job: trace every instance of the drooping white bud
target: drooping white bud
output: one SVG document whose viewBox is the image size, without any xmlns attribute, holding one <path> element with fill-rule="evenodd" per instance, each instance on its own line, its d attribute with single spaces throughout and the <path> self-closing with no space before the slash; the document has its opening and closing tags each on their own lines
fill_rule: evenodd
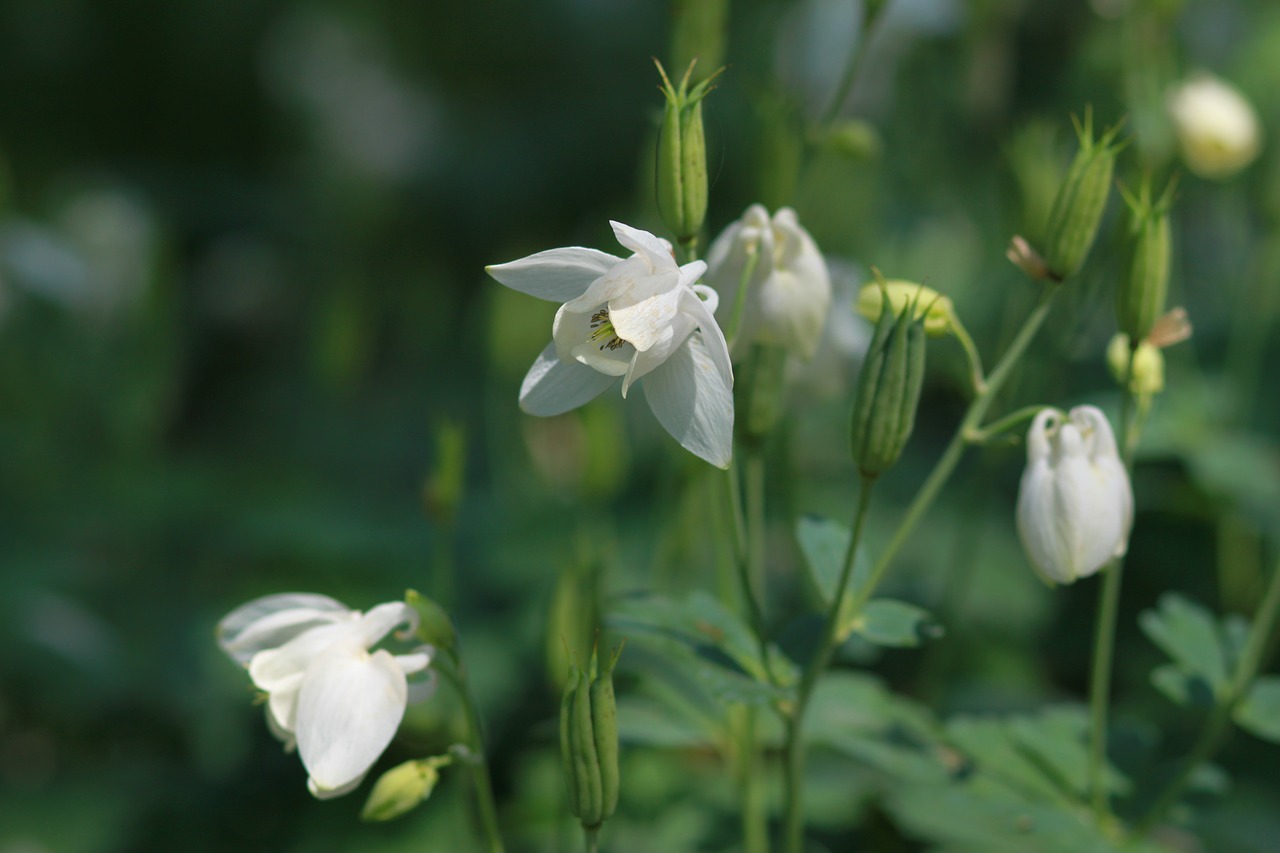
<svg viewBox="0 0 1280 853">
<path fill-rule="evenodd" d="M 1167 98 L 1167 108 L 1174 124 L 1183 158 L 1192 173 L 1208 179 L 1222 179 L 1232 176 L 1250 164 L 1259 153 L 1261 133 L 1259 120 L 1253 107 L 1238 90 L 1221 80 L 1208 74 L 1201 74 L 1171 89 Z"/>
<path fill-rule="evenodd" d="M 1094 406 L 1078 406 L 1066 414 L 1050 408 L 1038 413 L 1027 435 L 1028 464 L 1021 481 L 1017 512 L 1017 527 L 1026 552 L 1035 570 L 1048 584 L 1069 583 L 1096 572 L 1112 558 L 1125 554 L 1133 515 L 1133 497 L 1127 473 L 1118 453 L 1115 438 L 1106 416 Z"/>
</svg>

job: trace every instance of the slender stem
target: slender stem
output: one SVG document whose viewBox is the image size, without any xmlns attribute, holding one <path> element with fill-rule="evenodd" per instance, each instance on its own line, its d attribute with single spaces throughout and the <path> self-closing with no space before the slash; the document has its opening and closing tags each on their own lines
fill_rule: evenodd
<svg viewBox="0 0 1280 853">
<path fill-rule="evenodd" d="M 1099 596 L 1090 684 L 1090 732 L 1088 774 L 1091 805 L 1097 825 L 1103 826 L 1110 822 L 1111 816 L 1106 780 L 1109 705 L 1115 635 L 1124 565 L 1124 559 L 1120 556 L 1104 570 L 1104 577 Z M 1134 417 L 1135 396 L 1130 389 L 1137 346 L 1135 341 L 1130 350 L 1123 382 L 1123 400 L 1121 414 L 1121 451 L 1126 470 L 1131 476 L 1137 433 L 1137 424 Z"/>
<path fill-rule="evenodd" d="M 951 325 L 952 331 L 964 350 L 970 369 L 970 377 L 975 395 L 981 395 L 985 389 L 986 381 L 984 376 L 980 354 L 966 328 L 960 323 L 958 319 L 954 319 Z"/>
<path fill-rule="evenodd" d="M 1044 409 L 1045 405 L 1034 405 L 1025 407 L 1002 417 L 982 427 L 970 430 L 966 437 L 968 442 L 974 444 L 982 444 L 1003 433 L 1009 431 L 1023 423 L 1034 418 L 1038 413 Z"/>
<path fill-rule="evenodd" d="M 758 446 L 748 449 L 746 464 L 747 547 L 748 582 L 757 596 L 764 591 L 765 570 L 765 469 L 763 456 Z"/>
<path fill-rule="evenodd" d="M 599 826 L 595 827 L 583 827 L 584 835 L 584 847 L 587 853 L 598 853 L 599 847 Z"/>
<path fill-rule="evenodd" d="M 973 431 L 979 428 L 983 417 L 1047 316 L 1059 287 L 1050 284 L 1042 290 L 1039 300 L 1005 353 L 987 378 L 985 388 L 972 402 L 950 442 L 919 491 L 872 569 L 868 591 L 874 587 L 915 527 L 928 510 L 958 463 Z"/>
<path fill-rule="evenodd" d="M 1189 783 L 1196 769 L 1216 752 L 1228 728 L 1228 724 L 1235 709 L 1245 697 L 1260 666 L 1265 648 L 1273 633 L 1280 610 L 1280 562 L 1276 564 L 1262 603 L 1259 607 L 1252 622 L 1245 646 L 1239 657 L 1225 696 L 1220 699 L 1195 744 L 1184 760 L 1178 772 L 1169 782 L 1143 818 L 1136 823 L 1133 832 L 1134 837 L 1142 837 L 1152 830 L 1177 801 Z"/>
<path fill-rule="evenodd" d="M 746 552 L 742 565 L 742 581 L 751 611 L 762 663 L 769 678 L 772 674 L 766 637 L 766 623 L 758 593 L 763 589 L 765 560 L 765 470 L 763 457 L 758 446 L 747 448 L 746 469 Z M 743 833 L 745 853 L 768 853 L 768 820 L 764 801 L 763 778 L 757 741 L 758 728 L 755 709 L 747 709 L 744 714 L 740 744 L 740 759 Z"/>
<path fill-rule="evenodd" d="M 746 251 L 746 259 L 735 295 L 733 308 L 728 326 L 724 331 L 727 343 L 732 348 L 737 338 L 745 311 L 748 294 L 749 286 L 759 262 L 759 243 L 748 244 Z"/>
<path fill-rule="evenodd" d="M 848 98 L 857 79 L 867 53 L 867 48 L 875 31 L 875 26 L 885 17 L 882 12 L 877 14 L 868 14 L 863 18 L 857 44 L 848 58 L 839 84 L 821 118 L 819 126 L 822 131 L 827 131 L 838 117 L 841 109 Z"/>
<path fill-rule="evenodd" d="M 787 718 L 786 737 L 785 789 L 786 793 L 785 831 L 786 849 L 791 853 L 800 853 L 803 849 L 804 818 L 802 797 L 805 754 L 803 735 L 804 715 L 819 678 L 828 665 L 838 643 L 839 623 L 847 590 L 869 505 L 874 479 L 864 477 L 851 528 L 851 532 L 840 575 L 829 606 L 822 637 L 803 674 L 791 715 Z"/>
<path fill-rule="evenodd" d="M 499 828 L 487 756 L 484 746 L 482 725 L 477 708 L 469 688 L 460 656 L 455 649 L 447 649 L 446 653 L 452 665 L 438 668 L 454 686 L 465 710 L 468 726 L 468 745 L 475 759 L 472 765 L 477 807 L 486 838 L 488 853 L 504 853 L 504 846 Z"/>
<path fill-rule="evenodd" d="M 746 605 L 751 626 L 756 639 L 761 661 L 767 672 L 771 672 L 767 640 L 767 627 L 763 611 L 754 590 L 751 578 L 751 564 L 753 559 L 750 554 L 738 478 L 736 460 L 728 470 L 723 480 L 726 486 L 733 525 L 732 543 L 734 547 L 735 561 L 741 593 Z"/>
</svg>

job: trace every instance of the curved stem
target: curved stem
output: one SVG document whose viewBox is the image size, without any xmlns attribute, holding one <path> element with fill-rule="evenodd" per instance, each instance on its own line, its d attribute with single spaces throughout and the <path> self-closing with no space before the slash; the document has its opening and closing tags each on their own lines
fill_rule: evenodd
<svg viewBox="0 0 1280 853">
<path fill-rule="evenodd" d="M 805 753 L 803 737 L 804 716 L 818 680 L 828 665 L 838 643 L 839 626 L 843 605 L 869 505 L 874 479 L 864 477 L 851 529 L 850 538 L 837 584 L 829 606 L 822 638 L 806 668 L 796 695 L 795 703 L 786 725 L 785 764 L 784 768 L 786 796 L 785 827 L 786 849 L 791 853 L 802 852 L 804 820 L 802 796 Z"/>
<path fill-rule="evenodd" d="M 958 463 L 973 431 L 979 428 L 983 417 L 1047 316 L 1058 289 L 1058 285 L 1049 285 L 1042 290 L 1037 303 L 1005 353 L 987 378 L 983 391 L 974 399 L 947 447 L 908 508 L 907 512 L 874 565 L 871 574 L 872 581 L 878 581 L 920 520 L 928 510 Z"/>
<path fill-rule="evenodd" d="M 481 824 L 485 834 L 488 853 L 504 853 L 505 848 L 500 833 L 487 756 L 484 746 L 482 725 L 477 708 L 468 686 L 462 661 L 456 650 L 448 649 L 446 653 L 452 665 L 438 669 L 454 686 L 465 710 L 468 726 L 468 746 L 476 758 L 472 765 L 477 807 Z"/>
<path fill-rule="evenodd" d="M 750 547 L 738 479 L 738 467 L 735 459 L 723 480 L 726 486 L 733 528 L 732 542 L 739 584 L 748 611 L 748 615 L 761 659 L 767 673 L 772 677 L 767 641 L 767 626 L 762 608 L 756 596 L 751 575 L 753 558 L 750 553 Z"/>
</svg>

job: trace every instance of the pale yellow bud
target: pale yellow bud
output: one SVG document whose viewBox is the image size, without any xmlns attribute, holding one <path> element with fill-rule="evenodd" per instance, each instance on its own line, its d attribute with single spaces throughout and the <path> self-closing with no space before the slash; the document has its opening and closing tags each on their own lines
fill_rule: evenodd
<svg viewBox="0 0 1280 853">
<path fill-rule="evenodd" d="M 953 326 L 956 321 L 953 304 L 949 298 L 932 289 L 916 283 L 902 280 L 891 280 L 882 283 L 873 282 L 863 286 L 857 300 L 857 310 L 871 322 L 878 322 L 882 312 L 886 293 L 892 314 L 899 315 L 910 305 L 915 305 L 913 319 L 924 318 L 924 329 L 930 337 L 940 337 L 953 332 Z"/>
</svg>

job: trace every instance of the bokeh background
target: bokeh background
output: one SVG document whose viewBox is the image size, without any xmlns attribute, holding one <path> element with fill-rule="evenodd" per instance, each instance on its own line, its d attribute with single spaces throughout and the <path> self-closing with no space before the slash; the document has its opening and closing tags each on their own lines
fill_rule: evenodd
<svg viewBox="0 0 1280 853">
<path fill-rule="evenodd" d="M 1238 85 L 1263 117 L 1263 156 L 1243 174 L 1217 183 L 1184 174 L 1175 215 L 1172 303 L 1188 307 L 1196 337 L 1168 352 L 1168 390 L 1157 402 L 1136 478 L 1138 514 L 1121 614 L 1116 717 L 1175 756 L 1195 735 L 1201 716 L 1169 704 L 1148 681 L 1161 656 L 1137 628 L 1138 614 L 1175 589 L 1221 612 L 1250 612 L 1275 543 L 1280 490 L 1275 335 L 1280 242 L 1280 7 L 1265 0 L 973 0 L 893 0 L 873 38 L 863 39 L 856 0 L 732 0 L 721 39 L 671 34 L 711 6 L 694 0 L 512 0 L 348 3 L 275 0 L 4 0 L 0 15 L 0 852 L 472 850 L 465 775 L 448 773 L 432 800 L 398 823 L 358 824 L 362 794 L 320 803 L 306 794 L 303 768 L 268 735 L 246 679 L 214 646 L 216 620 L 245 599 L 289 589 L 326 593 L 360 609 L 418 587 L 454 613 L 488 728 L 499 802 L 513 850 L 573 850 L 580 839 L 564 816 L 554 734 L 564 635 L 579 636 L 591 602 L 645 589 L 675 595 L 718 584 L 709 468 L 681 453 L 638 402 L 607 397 L 565 418 L 534 422 L 515 408 L 520 378 L 548 338 L 553 307 L 502 289 L 482 267 L 559 245 L 613 249 L 609 218 L 663 233 L 651 187 L 659 97 L 652 59 L 730 66 L 706 105 L 712 164 L 711 235 L 756 201 L 793 205 L 832 263 L 840 293 L 827 360 L 798 381 L 787 431 L 770 446 L 770 615 L 781 636 L 809 611 L 791 531 L 801 512 L 847 518 L 857 489 L 843 431 L 863 327 L 851 316 L 852 289 L 871 265 L 948 293 L 991 363 L 1033 300 L 1028 285 L 1002 256 L 1011 233 L 1031 233 L 1074 143 L 1069 118 L 1090 104 L 1100 125 L 1128 116 L 1134 138 L 1117 175 L 1132 187 L 1147 167 L 1162 181 L 1177 165 L 1161 87 L 1200 68 Z M 1096 583 L 1051 591 L 1033 577 L 1017 545 L 1011 513 L 1024 450 L 1013 443 L 971 455 L 890 578 L 892 594 L 933 610 L 948 633 L 920 650 L 846 653 L 941 717 L 1034 709 L 1084 697 Z M 661 717 L 634 726 L 614 840 L 619 851 L 731 850 L 738 833 L 723 762 Z M 1109 289 L 1122 269 L 1123 217 L 1115 197 L 1097 249 L 1006 402 L 1119 403 L 1101 354 L 1113 328 Z M 1196 819 L 1185 849 L 1271 850 L 1280 831 L 1276 746 L 1239 734 L 1219 759 L 1234 781 Z M 810 811 L 831 849 L 917 850 L 948 841 L 882 800 L 874 771 L 819 761 L 831 781 Z M 965 404 L 960 350 L 937 344 L 909 458 L 881 486 L 868 536 L 883 540 L 949 435 Z M 456 704 L 444 692 L 415 709 L 380 767 L 447 748 L 460 730 Z M 846 104 L 820 125 L 854 45 L 865 53 Z M 659 662 L 639 650 L 624 660 L 619 690 L 636 692 Z"/>
</svg>

